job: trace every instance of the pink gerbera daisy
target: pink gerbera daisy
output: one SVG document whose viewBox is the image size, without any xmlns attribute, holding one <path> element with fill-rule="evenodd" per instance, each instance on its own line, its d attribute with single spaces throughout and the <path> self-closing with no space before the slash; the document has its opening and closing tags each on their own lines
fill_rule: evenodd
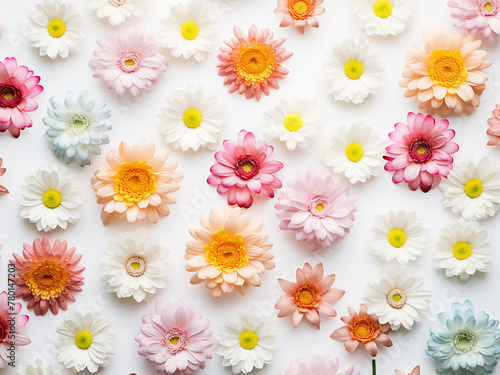
<svg viewBox="0 0 500 375">
<path fill-rule="evenodd" d="M 16 58 L 7 58 L 2 62 L 0 62 L 0 132 L 4 132 L 8 130 L 15 138 L 19 137 L 20 131 L 32 126 L 32 120 L 27 113 L 37 109 L 38 105 L 34 99 L 37 96 L 43 91 L 43 87 L 38 84 L 40 80 L 40 76 L 35 76 L 33 71 L 29 70 L 26 66 L 18 66 Z"/>
<path fill-rule="evenodd" d="M 493 117 L 489 118 L 487 122 L 488 122 L 489 128 L 487 129 L 487 133 L 490 137 L 489 141 L 488 141 L 487 145 L 493 146 L 494 145 L 500 145 L 500 104 L 497 104 L 494 109 L 492 113 Z"/>
<path fill-rule="evenodd" d="M 499 11 L 500 7 L 500 0 L 449 0 L 448 4 L 452 9 L 451 15 L 456 21 L 454 24 L 455 27 L 463 27 L 470 33 L 479 34 L 485 37 L 492 43 L 495 41 L 500 31 L 500 15 Z"/>
<path fill-rule="evenodd" d="M 394 172 L 392 179 L 394 183 L 407 182 L 411 190 L 415 190 L 420 187 L 422 191 L 427 192 L 440 183 L 442 177 L 447 177 L 453 167 L 453 159 L 451 155 L 459 150 L 459 145 L 451 141 L 455 135 L 455 131 L 448 128 L 449 122 L 445 119 L 437 121 L 430 115 L 417 114 L 410 112 L 407 118 L 408 124 L 399 123 L 395 124 L 395 131 L 389 133 L 389 138 L 394 142 L 386 148 L 387 153 L 383 158 L 388 161 L 385 165 L 385 171 Z"/>
<path fill-rule="evenodd" d="M 18 288 L 15 295 L 28 302 L 27 309 L 34 309 L 35 315 L 45 315 L 49 309 L 54 315 L 58 315 L 59 309 L 67 310 L 67 301 L 76 302 L 74 294 L 82 291 L 81 286 L 84 285 L 82 273 L 86 268 L 78 265 L 83 255 L 75 253 L 75 247 L 68 250 L 67 242 L 56 240 L 51 249 L 48 237 L 44 236 L 42 240 L 36 239 L 32 246 L 24 243 L 22 256 L 13 252 L 14 260 L 9 261 L 16 266 L 16 274 L 15 283 Z"/>
<path fill-rule="evenodd" d="M 162 75 L 166 71 L 168 60 L 164 55 L 160 53 L 160 45 L 157 41 L 152 33 L 144 30 L 131 30 L 128 32 L 123 32 L 110 36 L 104 38 L 97 41 L 98 47 L 93 53 L 94 57 L 89 64 L 94 70 L 93 78 L 103 78 L 108 89 L 114 89 L 117 95 L 121 97 L 127 89 L 134 96 L 138 96 L 141 90 L 150 90 L 152 86 Z"/>
<path fill-rule="evenodd" d="M 275 35 L 266 28 L 259 32 L 254 24 L 250 29 L 247 37 L 239 27 L 235 26 L 233 29 L 236 39 L 223 41 L 227 46 L 220 47 L 221 53 L 217 57 L 220 62 L 217 66 L 219 69 L 218 76 L 225 76 L 224 85 L 230 85 L 229 90 L 230 93 L 238 91 L 239 94 L 244 94 L 247 99 L 255 98 L 259 101 L 263 93 L 269 96 L 269 88 L 279 89 L 278 79 L 282 79 L 290 72 L 280 64 L 292 56 L 292 52 L 286 51 L 282 46 L 286 39 L 274 40 L 273 37 Z"/>
<path fill-rule="evenodd" d="M 242 207 L 247 208 L 251 206 L 253 202 L 253 194 L 263 195 L 270 198 L 274 197 L 274 190 L 282 186 L 281 180 L 272 175 L 283 168 L 282 162 L 270 160 L 274 148 L 262 140 L 256 141 L 254 134 L 245 130 L 241 130 L 238 135 L 237 143 L 226 139 L 223 144 L 225 151 L 219 151 L 215 153 L 216 164 L 213 165 L 210 170 L 212 174 L 208 177 L 207 181 L 209 185 L 217 187 L 217 192 L 220 194 L 228 193 L 227 202 L 231 205 L 236 204 Z"/>
<path fill-rule="evenodd" d="M 319 5 L 325 0 L 278 0 L 278 5 L 274 12 L 277 13 L 281 13 L 285 14 L 280 24 L 280 27 L 286 27 L 293 24 L 299 32 L 303 34 L 307 25 L 318 28 L 319 24 L 315 16 L 321 15 L 325 12 L 325 8 Z"/>
<path fill-rule="evenodd" d="M 0 193 L 9 193 L 9 190 L 3 186 L 1 184 L 0 186 Z M 0 168 L 0 177 L 5 173 L 6 169 L 4 168 Z M 3 162 L 2 158 L 0 158 L 0 167 L 2 166 L 2 162 Z"/>
<path fill-rule="evenodd" d="M 350 364 L 341 367 L 339 363 L 339 359 L 328 354 L 322 355 L 317 355 L 307 354 L 306 356 L 302 357 L 291 363 L 288 369 L 283 372 L 280 372 L 279 375 L 360 375 L 359 371 L 354 370 L 354 366 Z"/>
<path fill-rule="evenodd" d="M 420 375 L 420 366 L 416 366 L 408 375 Z M 396 375 L 406 375 L 403 371 L 399 370 L 396 369 L 395 372 Z"/>
<path fill-rule="evenodd" d="M 279 299 L 274 307 L 279 310 L 278 317 L 284 317 L 292 315 L 292 320 L 293 326 L 295 329 L 304 317 L 315 327 L 320 328 L 320 314 L 333 317 L 337 314 L 331 303 L 339 299 L 344 295 L 345 291 L 331 287 L 335 279 L 335 274 L 329 275 L 323 278 L 323 266 L 321 263 L 316 265 L 313 269 L 307 262 L 302 269 L 298 268 L 296 272 L 296 283 L 282 279 L 278 279 L 279 284 L 286 294 Z"/>
<path fill-rule="evenodd" d="M 193 306 L 184 304 L 180 299 L 173 303 L 156 302 L 156 313 L 144 315 L 142 319 L 141 333 L 136 336 L 135 341 L 139 343 L 139 354 L 145 356 L 150 363 L 154 363 L 158 372 L 177 375 L 192 375 L 196 370 L 205 368 L 205 360 L 213 358 L 209 350 L 212 345 L 211 339 L 212 333 L 209 329 L 210 322 L 202 317 L 201 313 L 195 311 Z"/>
<path fill-rule="evenodd" d="M 353 225 L 355 208 L 355 199 L 349 196 L 349 188 L 342 185 L 338 176 L 332 174 L 325 168 L 319 175 L 313 168 L 308 168 L 306 174 L 297 173 L 294 180 L 287 181 L 288 188 L 283 188 L 276 204 L 277 215 L 281 220 L 279 229 L 295 231 L 295 237 L 298 242 L 307 241 L 312 251 L 316 251 L 322 248 L 329 248 L 337 240 L 343 238 Z"/>
</svg>

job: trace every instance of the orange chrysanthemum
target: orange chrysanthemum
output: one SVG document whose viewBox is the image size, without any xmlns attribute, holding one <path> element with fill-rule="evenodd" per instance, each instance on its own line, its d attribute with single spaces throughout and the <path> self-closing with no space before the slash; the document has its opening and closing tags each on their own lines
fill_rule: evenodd
<svg viewBox="0 0 500 375">
<path fill-rule="evenodd" d="M 320 26 L 315 16 L 323 14 L 325 12 L 325 8 L 319 5 L 325 0 L 278 0 L 278 5 L 274 12 L 284 14 L 283 18 L 280 24 L 280 27 L 286 27 L 293 24 L 300 33 L 304 33 L 306 26 L 310 26 L 316 28 Z"/>
</svg>

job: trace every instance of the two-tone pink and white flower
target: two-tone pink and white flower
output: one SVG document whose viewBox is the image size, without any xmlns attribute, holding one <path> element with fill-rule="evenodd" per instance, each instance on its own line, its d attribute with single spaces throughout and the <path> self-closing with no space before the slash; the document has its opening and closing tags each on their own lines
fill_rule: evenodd
<svg viewBox="0 0 500 375">
<path fill-rule="evenodd" d="M 468 33 L 483 35 L 490 43 L 494 43 L 500 32 L 500 0 L 451 0 L 447 3 L 452 9 L 451 15 L 455 20 L 454 27 L 463 27 Z"/>
</svg>

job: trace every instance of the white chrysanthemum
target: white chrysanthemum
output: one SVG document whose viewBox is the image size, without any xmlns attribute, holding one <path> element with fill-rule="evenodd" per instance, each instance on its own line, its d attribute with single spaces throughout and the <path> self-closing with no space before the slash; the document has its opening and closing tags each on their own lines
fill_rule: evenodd
<svg viewBox="0 0 500 375">
<path fill-rule="evenodd" d="M 399 210 L 393 211 L 391 210 L 382 215 L 378 215 L 374 217 L 373 236 L 372 234 L 371 246 L 375 254 L 379 256 L 382 260 L 389 261 L 396 260 L 401 264 L 405 264 L 414 259 L 422 255 L 422 251 L 427 245 L 429 238 L 426 228 L 424 226 L 424 220 L 417 217 L 416 213 L 412 211 Z"/>
<path fill-rule="evenodd" d="M 278 139 L 286 143 L 286 147 L 291 151 L 295 150 L 297 146 L 304 148 L 308 146 L 310 140 L 317 135 L 322 124 L 323 120 L 318 100 L 295 93 L 278 99 L 273 108 L 265 112 L 264 115 L 269 122 L 269 127 L 265 129 L 264 134 L 267 138 Z"/>
<path fill-rule="evenodd" d="M 369 314 L 374 314 L 378 317 L 381 324 L 389 323 L 392 330 L 397 330 L 402 326 L 408 330 L 412 329 L 414 322 L 419 321 L 424 314 L 428 311 L 429 301 L 431 293 L 421 288 L 423 284 L 424 280 L 415 276 L 413 270 L 402 267 L 389 269 L 380 270 L 367 287 L 364 299 L 367 306 Z"/>
<path fill-rule="evenodd" d="M 101 261 L 101 268 L 104 281 L 108 284 L 107 291 L 116 293 L 119 298 L 133 297 L 137 302 L 141 302 L 158 290 L 166 286 L 168 258 L 168 252 L 158 240 L 149 236 L 144 232 L 137 233 L 121 233 L 117 235 L 111 246 L 105 249 Z"/>
<path fill-rule="evenodd" d="M 200 148 L 205 148 L 214 149 L 227 123 L 228 114 L 219 99 L 216 93 L 207 90 L 202 87 L 195 87 L 189 85 L 185 90 L 178 90 L 168 99 L 167 106 L 162 109 L 162 121 L 159 127 L 161 132 L 164 136 L 166 142 L 172 144 L 175 148 L 184 151 L 191 149 L 195 151 Z"/>
<path fill-rule="evenodd" d="M 461 213 L 464 219 L 469 220 L 481 220 L 494 215 L 500 210 L 500 169 L 497 163 L 489 157 L 484 157 L 477 162 L 470 161 L 465 163 L 456 163 L 453 170 L 449 174 L 447 179 L 443 179 L 439 186 L 440 190 L 444 193 L 444 197 L 443 202 L 446 207 L 451 207 L 453 213 Z"/>
<path fill-rule="evenodd" d="M 38 230 L 48 232 L 58 227 L 66 229 L 68 223 L 75 223 L 81 216 L 80 207 L 84 204 L 80 194 L 80 188 L 73 183 L 73 176 L 69 175 L 65 168 L 39 168 L 34 172 L 29 174 L 25 180 L 26 184 L 21 186 L 21 195 L 20 199 L 21 213 L 21 217 L 27 219 L 32 223 L 36 224 Z"/>
<path fill-rule="evenodd" d="M 57 329 L 56 351 L 58 359 L 66 368 L 71 369 L 76 373 L 86 369 L 92 373 L 97 372 L 100 367 L 107 367 L 108 363 L 108 357 L 115 353 L 112 345 L 115 335 L 112 331 L 110 321 L 105 320 L 101 312 L 86 312 L 84 313 L 74 310 L 67 313 L 62 323 Z"/>
<path fill-rule="evenodd" d="M 99 18 L 107 18 L 109 23 L 113 26 L 117 26 L 133 15 L 137 17 L 142 17 L 144 13 L 144 7 L 145 3 L 144 0 L 90 0 L 88 5 L 91 10 L 96 10 L 97 16 Z"/>
<path fill-rule="evenodd" d="M 328 93 L 333 94 L 335 100 L 349 102 L 356 104 L 362 103 L 367 96 L 375 93 L 382 81 L 382 76 L 384 69 L 382 58 L 379 54 L 375 54 L 370 51 L 369 41 L 357 39 L 345 39 L 338 43 L 333 44 L 331 51 L 328 52 L 326 61 L 324 65 L 324 75 Z"/>
<path fill-rule="evenodd" d="M 213 45 L 217 41 L 218 29 L 219 23 L 210 6 L 202 0 L 188 0 L 172 6 L 168 15 L 163 21 L 159 39 L 162 46 L 170 49 L 171 53 L 174 57 L 178 57 L 182 56 L 187 59 L 193 56 L 198 61 L 202 61 L 211 50 Z"/>
<path fill-rule="evenodd" d="M 48 365 L 43 361 L 39 358 L 36 358 L 31 364 L 27 365 L 22 365 L 17 371 L 17 375 L 63 375 L 63 370 L 60 366 Z"/>
<path fill-rule="evenodd" d="M 106 109 L 106 101 L 96 101 L 89 99 L 87 91 L 82 91 L 77 94 L 70 92 L 67 93 L 64 101 L 57 101 L 54 97 L 50 99 L 51 107 L 47 109 L 48 117 L 44 117 L 42 120 L 45 125 L 49 127 L 44 135 L 52 139 L 52 149 L 58 158 L 63 158 L 68 165 L 75 160 L 82 167 L 91 164 L 90 154 L 100 155 L 100 145 L 109 143 L 109 137 L 107 133 L 112 129 L 112 125 L 109 120 L 110 116 L 110 111 Z"/>
<path fill-rule="evenodd" d="M 81 43 L 85 40 L 84 32 L 85 24 L 82 16 L 77 4 L 71 1 L 63 0 L 44 0 L 36 3 L 36 11 L 30 15 L 30 22 L 27 27 L 27 36 L 30 41 L 32 47 L 39 48 L 39 52 L 41 56 L 47 56 L 54 59 L 58 56 L 65 58 L 71 53 L 77 51 Z"/>
<path fill-rule="evenodd" d="M 234 374 L 240 373 L 247 374 L 255 368 L 262 369 L 265 364 L 269 364 L 273 358 L 272 352 L 276 347 L 276 339 L 277 331 L 273 323 L 255 312 L 249 313 L 226 319 L 223 326 L 214 335 L 214 341 L 217 347 L 217 354 L 222 357 L 222 364 L 227 367 L 231 366 Z"/>
<path fill-rule="evenodd" d="M 383 36 L 392 35 L 398 35 L 405 30 L 406 22 L 412 17 L 413 11 L 413 6 L 409 0 L 355 0 L 353 5 L 353 10 L 358 22 L 359 27 L 368 35 L 379 35 Z"/>
<path fill-rule="evenodd" d="M 381 165 L 383 164 L 382 156 L 385 152 L 384 148 L 385 142 L 373 128 L 361 122 L 357 122 L 348 127 L 342 126 L 332 136 L 330 144 L 326 150 L 325 161 L 326 165 L 332 168 L 335 173 L 340 174 L 344 174 L 349 180 L 353 184 L 357 182 L 364 182 L 373 176 L 379 175 Z"/>
<path fill-rule="evenodd" d="M 480 228 L 478 222 L 468 222 L 460 219 L 459 223 L 451 225 L 443 229 L 439 240 L 437 244 L 436 263 L 436 267 L 444 269 L 447 277 L 459 276 L 461 280 L 465 281 L 476 272 L 485 272 L 489 271 L 491 262 L 493 261 L 492 250 L 493 252 L 492 240 L 488 235 L 487 230 Z"/>
</svg>

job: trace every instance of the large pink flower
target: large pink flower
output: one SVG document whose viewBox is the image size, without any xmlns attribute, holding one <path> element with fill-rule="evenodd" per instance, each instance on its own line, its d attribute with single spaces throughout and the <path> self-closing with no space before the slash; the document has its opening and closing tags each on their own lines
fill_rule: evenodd
<svg viewBox="0 0 500 375">
<path fill-rule="evenodd" d="M 162 75 L 166 71 L 168 60 L 164 55 L 160 53 L 160 45 L 157 41 L 152 33 L 144 30 L 132 30 L 105 37 L 97 41 L 98 47 L 93 53 L 94 57 L 89 64 L 94 70 L 93 78 L 102 78 L 109 89 L 114 89 L 117 95 L 121 97 L 127 89 L 134 96 L 138 96 L 141 90 L 150 90 L 152 86 Z"/>
<path fill-rule="evenodd" d="M 194 311 L 194 306 L 186 305 L 180 299 L 173 303 L 156 302 L 156 313 L 144 315 L 142 319 L 141 333 L 136 336 L 135 341 L 139 343 L 139 354 L 145 356 L 150 363 L 154 363 L 158 372 L 177 375 L 192 375 L 196 370 L 205 368 L 205 360 L 213 358 L 209 350 L 212 345 L 211 339 L 212 333 L 208 328 L 211 322 L 202 318 L 201 313 Z"/>
<path fill-rule="evenodd" d="M 16 138 L 20 136 L 20 131 L 32 126 L 32 120 L 27 113 L 37 109 L 38 105 L 34 99 L 38 95 L 43 91 L 43 87 L 38 84 L 40 80 L 40 76 L 35 76 L 33 71 L 29 70 L 26 66 L 18 66 L 16 58 L 7 58 L 2 62 L 0 62 L 0 132 L 4 132 L 7 130 Z"/>
<path fill-rule="evenodd" d="M 257 194 L 272 198 L 274 197 L 274 190 L 282 186 L 281 180 L 272 175 L 283 168 L 282 162 L 270 160 L 274 148 L 262 140 L 256 141 L 254 134 L 245 130 L 241 130 L 238 135 L 237 143 L 229 140 L 224 141 L 224 151 L 219 151 L 215 153 L 215 158 L 217 163 L 212 166 L 210 170 L 212 174 L 208 177 L 207 182 L 212 186 L 216 186 L 218 194 L 223 194 L 228 193 L 227 201 L 229 205 L 237 204 L 241 207 L 247 208 L 251 206 L 253 202 L 253 194 Z"/>
<path fill-rule="evenodd" d="M 500 31 L 500 15 L 499 11 L 500 7 L 500 0 L 449 0 L 448 4 L 452 9 L 451 15 L 456 21 L 454 24 L 455 27 L 463 27 L 470 33 L 479 34 L 485 37 L 492 43 L 495 41 Z"/>
<path fill-rule="evenodd" d="M 318 28 L 319 24 L 315 16 L 321 15 L 325 12 L 325 8 L 319 5 L 325 0 L 278 0 L 278 5 L 274 12 L 277 13 L 283 13 L 284 15 L 279 27 L 286 27 L 293 24 L 299 32 L 303 34 L 307 25 Z"/>
<path fill-rule="evenodd" d="M 487 133 L 490 137 L 489 141 L 488 141 L 487 145 L 493 146 L 494 145 L 500 145 L 500 104 L 497 104 L 494 109 L 492 113 L 493 117 L 489 118 L 487 122 L 488 122 L 489 128 L 487 129 Z"/>
<path fill-rule="evenodd" d="M 3 186 L 1 184 L 0 186 L 0 193 L 9 193 L 9 190 Z M 0 177 L 5 173 L 6 169 L 4 168 L 0 168 Z M 0 167 L 2 166 L 2 162 L 3 162 L 2 158 L 0 158 Z"/>
<path fill-rule="evenodd" d="M 455 135 L 455 131 L 448 128 L 449 122 L 445 118 L 436 122 L 435 118 L 429 115 L 417 114 L 410 112 L 407 118 L 408 124 L 399 123 L 395 124 L 395 131 L 389 133 L 389 138 L 394 142 L 386 148 L 387 153 L 383 158 L 388 161 L 384 167 L 386 171 L 395 172 L 392 178 L 394 183 L 407 182 L 411 190 L 422 189 L 425 193 L 440 183 L 442 177 L 446 177 L 453 168 L 453 159 L 451 155 L 459 150 L 459 145 L 451 141 Z"/>
<path fill-rule="evenodd" d="M 305 174 L 297 173 L 294 180 L 287 181 L 288 188 L 283 188 L 276 204 L 277 215 L 281 220 L 279 229 L 295 231 L 296 241 L 307 241 L 312 252 L 324 248 L 328 248 L 337 240 L 343 238 L 353 225 L 355 208 L 355 199 L 349 196 L 349 188 L 342 185 L 338 176 L 331 174 L 326 168 L 319 174 L 310 167 Z"/>
<path fill-rule="evenodd" d="M 246 99 L 250 99 L 254 97 L 259 101 L 263 93 L 269 95 L 269 88 L 279 89 L 279 85 L 276 79 L 282 79 L 290 72 L 280 64 L 292 56 L 292 52 L 286 51 L 282 46 L 286 39 L 274 40 L 273 37 L 275 35 L 266 28 L 260 31 L 253 25 L 250 29 L 247 37 L 241 29 L 236 26 L 233 29 L 236 39 L 223 41 L 227 46 L 220 47 L 221 53 L 217 57 L 220 62 L 217 66 L 219 69 L 218 76 L 225 76 L 224 85 L 230 85 L 229 90 L 230 93 L 238 91 L 239 94 L 245 94 Z"/>
<path fill-rule="evenodd" d="M 338 358 L 332 357 L 328 354 L 322 355 L 323 356 L 308 354 L 306 356 L 299 358 L 294 362 L 291 363 L 288 369 L 283 372 L 280 372 L 279 375 L 360 375 L 359 371 L 354 370 L 354 366 L 350 364 L 341 367 Z"/>
</svg>

